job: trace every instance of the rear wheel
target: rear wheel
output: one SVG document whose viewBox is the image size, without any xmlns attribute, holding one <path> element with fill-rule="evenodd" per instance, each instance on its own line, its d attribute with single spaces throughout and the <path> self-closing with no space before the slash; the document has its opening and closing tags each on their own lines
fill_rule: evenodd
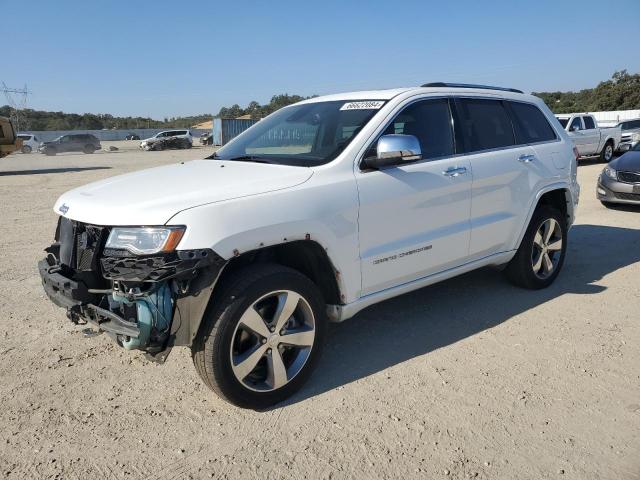
<svg viewBox="0 0 640 480">
<path fill-rule="evenodd" d="M 567 244 L 567 233 L 566 220 L 558 210 L 549 206 L 543 205 L 536 209 L 522 241 L 514 257 L 507 266 L 505 273 L 512 283 L 521 287 L 531 289 L 538 289 L 545 288 L 553 282 L 562 268 L 565 256 Z"/>
<path fill-rule="evenodd" d="M 600 154 L 600 161 L 608 163 L 613 157 L 614 151 L 613 144 L 610 140 L 605 145 L 603 149 Z"/>
<path fill-rule="evenodd" d="M 92 145 L 85 145 L 83 149 L 83 152 L 86 154 L 93 154 L 95 150 L 95 147 Z"/>
<path fill-rule="evenodd" d="M 205 384 L 224 399 L 240 407 L 262 409 L 286 399 L 301 387 L 311 374 L 320 356 L 326 331 L 324 302 L 318 289 L 308 278 L 294 270 L 277 265 L 255 265 L 247 268 L 226 280 L 227 284 L 223 291 L 212 300 L 192 348 L 194 365 Z"/>
</svg>

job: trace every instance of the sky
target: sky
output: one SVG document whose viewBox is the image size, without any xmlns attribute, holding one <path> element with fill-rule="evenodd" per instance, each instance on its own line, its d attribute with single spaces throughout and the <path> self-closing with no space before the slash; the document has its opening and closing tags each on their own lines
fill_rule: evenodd
<svg viewBox="0 0 640 480">
<path fill-rule="evenodd" d="M 0 79 L 10 87 L 29 86 L 28 108 L 79 113 L 106 113 L 157 118 L 210 113 L 235 103 L 245 107 L 252 99 L 265 104 L 275 94 L 319 95 L 346 91 L 411 86 L 434 81 L 477 83 L 512 87 L 527 91 L 576 90 L 592 87 L 623 68 L 634 74 L 640 72 L 640 55 L 634 50 L 640 37 L 639 0 L 569 2 L 560 0 L 500 1 L 303 1 L 227 1 L 102 0 L 58 1 L 0 0 L 1 33 L 13 48 L 1 48 Z"/>
</svg>

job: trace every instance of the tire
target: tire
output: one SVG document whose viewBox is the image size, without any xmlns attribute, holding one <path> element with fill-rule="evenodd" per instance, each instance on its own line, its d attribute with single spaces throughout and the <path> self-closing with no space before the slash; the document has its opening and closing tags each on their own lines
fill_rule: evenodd
<svg viewBox="0 0 640 480">
<path fill-rule="evenodd" d="M 27 154 L 32 152 L 32 147 L 28 145 L 24 145 L 21 149 L 21 151 L 23 154 Z"/>
<path fill-rule="evenodd" d="M 508 264 L 505 270 L 506 277 L 514 284 L 523 288 L 532 289 L 540 289 L 548 287 L 555 280 L 563 266 L 567 245 L 567 231 L 566 220 L 558 210 L 546 205 L 542 205 L 537 208 L 533 215 L 529 225 L 520 245 L 514 257 Z M 542 230 L 546 224 L 553 229 L 549 238 L 545 238 L 547 230 Z M 553 268 L 549 268 L 544 256 L 545 253 Z"/>
<path fill-rule="evenodd" d="M 83 152 L 86 154 L 93 154 L 95 150 L 95 147 L 92 145 L 85 145 L 83 149 Z"/>
<path fill-rule="evenodd" d="M 225 400 L 241 408 L 263 409 L 282 401 L 301 388 L 313 371 L 320 357 L 326 334 L 326 324 L 325 303 L 316 285 L 299 272 L 279 265 L 261 264 L 248 267 L 227 278 L 222 290 L 212 297 L 192 347 L 192 357 L 196 369 L 205 384 Z M 304 334 L 304 346 L 285 346 L 287 336 L 293 333 Z M 288 299 L 295 303 L 295 313 L 277 317 L 278 305 L 289 305 Z M 278 331 L 270 330 L 265 318 L 285 327 Z M 255 330 L 248 328 L 241 320 L 244 314 L 244 319 L 251 319 Z M 276 369 L 277 359 L 282 361 L 279 366 L 284 367 L 284 377 L 281 369 Z M 258 363 L 242 361 L 252 358 Z"/>
<path fill-rule="evenodd" d="M 613 142 L 609 141 L 607 141 L 600 154 L 600 162 L 608 163 L 613 159 L 614 151 Z"/>
<path fill-rule="evenodd" d="M 57 152 L 56 151 L 55 149 L 45 149 L 44 153 L 48 156 L 55 156 Z"/>
<path fill-rule="evenodd" d="M 604 207 L 609 209 L 614 208 L 614 206 L 611 202 L 605 201 L 601 201 L 601 203 Z"/>
</svg>

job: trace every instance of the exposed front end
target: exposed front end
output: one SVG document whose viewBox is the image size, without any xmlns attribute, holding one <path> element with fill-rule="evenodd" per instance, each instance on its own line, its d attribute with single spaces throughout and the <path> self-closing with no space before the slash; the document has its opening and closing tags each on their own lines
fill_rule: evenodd
<svg viewBox="0 0 640 480">
<path fill-rule="evenodd" d="M 97 226 L 71 220 L 60 216 L 54 243 L 46 249 L 47 255 L 38 265 L 44 289 L 51 301 L 67 310 L 67 315 L 74 324 L 91 324 L 110 335 L 124 348 L 142 350 L 162 361 L 167 355 L 160 355 L 175 345 L 190 345 L 207 302 L 213 284 L 226 261 L 210 249 L 190 250 L 175 250 L 184 227 L 150 227 L 130 228 Z M 190 321 L 197 318 L 195 327 Z"/>
</svg>

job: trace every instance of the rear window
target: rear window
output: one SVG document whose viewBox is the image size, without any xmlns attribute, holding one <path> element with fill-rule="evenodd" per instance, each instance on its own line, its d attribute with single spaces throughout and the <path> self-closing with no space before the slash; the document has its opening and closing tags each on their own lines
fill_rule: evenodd
<svg viewBox="0 0 640 480">
<path fill-rule="evenodd" d="M 18 135 L 17 137 L 24 140 L 28 140 L 32 137 L 29 135 Z"/>
<path fill-rule="evenodd" d="M 518 102 L 508 102 L 513 114 L 514 126 L 516 137 L 517 144 L 525 144 L 556 140 L 556 134 L 543 113 L 535 105 Z"/>
<path fill-rule="evenodd" d="M 567 125 L 569 120 L 568 118 L 558 118 L 556 117 L 563 128 L 563 129 L 566 128 Z"/>
<path fill-rule="evenodd" d="M 497 100 L 473 99 L 458 99 L 457 102 L 460 119 L 460 127 L 468 153 L 469 152 L 512 146 L 515 142 L 512 124 L 508 114 L 501 101 Z"/>
</svg>

